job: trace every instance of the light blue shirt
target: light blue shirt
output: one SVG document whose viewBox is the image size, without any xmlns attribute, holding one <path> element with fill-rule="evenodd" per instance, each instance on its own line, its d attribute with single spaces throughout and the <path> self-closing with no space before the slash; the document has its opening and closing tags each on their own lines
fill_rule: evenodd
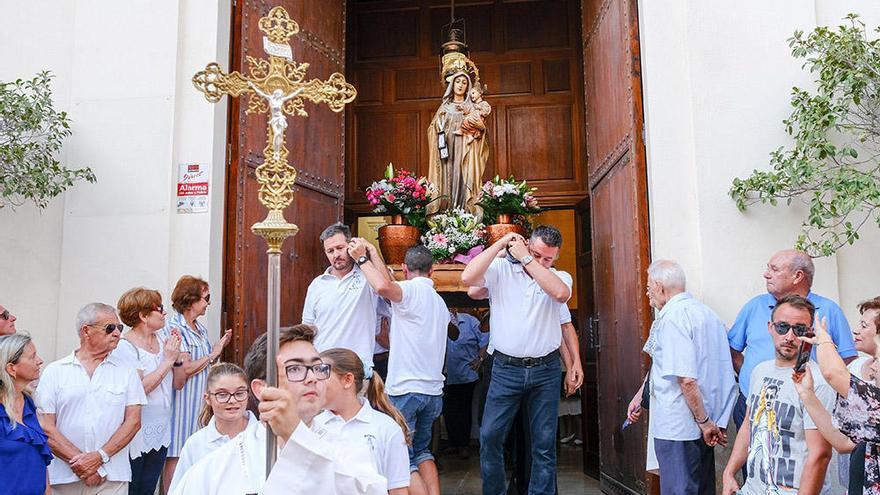
<svg viewBox="0 0 880 495">
<path fill-rule="evenodd" d="M 479 320 L 470 314 L 464 313 L 458 313 L 455 323 L 459 330 L 459 337 L 455 340 L 447 338 L 447 373 L 446 384 L 451 385 L 470 383 L 476 381 L 479 377 L 476 371 L 471 368 L 471 364 L 476 358 L 479 353 L 482 335 Z"/>
<path fill-rule="evenodd" d="M 729 346 L 733 349 L 744 353 L 744 361 L 739 374 L 740 392 L 747 397 L 749 392 L 749 383 L 754 367 L 761 362 L 775 359 L 775 350 L 773 341 L 768 329 L 772 310 L 776 303 L 775 297 L 769 293 L 764 293 L 753 298 L 742 308 L 728 334 Z M 841 309 L 834 301 L 810 292 L 806 297 L 816 306 L 815 322 L 824 317 L 828 320 L 828 332 L 837 346 L 841 358 L 855 357 L 857 354 L 849 325 Z M 811 357 L 814 361 L 816 357 L 814 346 Z"/>
<path fill-rule="evenodd" d="M 653 356 L 650 374 L 651 394 L 650 412 L 651 430 L 654 438 L 681 441 L 701 439 L 701 432 L 690 409 L 687 404 L 678 381 L 679 377 L 696 379 L 707 412 L 716 424 L 726 426 L 736 401 L 736 386 L 725 326 L 711 309 L 685 292 L 676 295 L 669 300 L 658 313 L 651 330 L 653 341 L 650 349 L 645 350 Z"/>
</svg>

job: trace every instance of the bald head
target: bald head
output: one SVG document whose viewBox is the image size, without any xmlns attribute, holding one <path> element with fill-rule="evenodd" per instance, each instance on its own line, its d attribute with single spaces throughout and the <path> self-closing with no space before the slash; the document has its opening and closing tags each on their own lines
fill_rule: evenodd
<svg viewBox="0 0 880 495">
<path fill-rule="evenodd" d="M 815 270 L 813 262 L 809 255 L 801 251 L 790 249 L 780 251 L 774 254 L 769 261 L 764 275 L 767 291 L 777 299 L 794 294 L 804 297 L 808 294 L 812 285 Z"/>
</svg>

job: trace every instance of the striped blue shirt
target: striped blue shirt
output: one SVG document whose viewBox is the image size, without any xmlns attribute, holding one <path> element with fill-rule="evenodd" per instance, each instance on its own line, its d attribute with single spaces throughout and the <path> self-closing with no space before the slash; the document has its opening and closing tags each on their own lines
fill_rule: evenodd
<svg viewBox="0 0 880 495">
<path fill-rule="evenodd" d="M 204 401 L 203 396 L 206 386 L 209 367 L 205 367 L 201 372 L 188 378 L 181 390 L 174 390 L 172 403 L 171 434 L 171 441 L 168 451 L 167 457 L 179 457 L 184 444 L 189 437 L 199 429 L 198 416 Z M 171 328 L 177 328 L 181 335 L 181 351 L 189 354 L 192 360 L 199 360 L 209 355 L 211 351 L 211 345 L 208 339 L 207 330 L 204 325 L 196 321 L 197 332 L 191 328 L 181 313 L 174 311 L 164 328 L 157 333 L 158 338 L 163 342 L 170 337 Z"/>
</svg>

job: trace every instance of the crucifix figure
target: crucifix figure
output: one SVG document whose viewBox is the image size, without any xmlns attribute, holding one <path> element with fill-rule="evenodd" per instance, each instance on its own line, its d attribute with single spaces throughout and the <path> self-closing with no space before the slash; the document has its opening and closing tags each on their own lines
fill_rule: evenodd
<svg viewBox="0 0 880 495">
<path fill-rule="evenodd" d="M 287 126 L 287 121 L 282 108 L 284 103 L 300 94 L 305 89 L 301 87 L 289 94 L 285 95 L 281 89 L 276 89 L 270 94 L 262 91 L 256 86 L 252 82 L 248 82 L 249 87 L 257 94 L 267 100 L 270 112 L 270 116 L 269 125 L 272 130 L 272 139 L 273 159 L 279 160 L 281 147 L 284 141 L 285 133 Z"/>
<path fill-rule="evenodd" d="M 308 64 L 293 61 L 289 43 L 290 37 L 299 32 L 299 26 L 281 6 L 272 8 L 259 22 L 259 28 L 265 34 L 264 45 L 269 53 L 268 59 L 259 59 L 251 55 L 246 56 L 249 72 L 247 76 L 237 71 L 225 74 L 217 63 L 211 63 L 193 77 L 193 84 L 211 102 L 218 102 L 225 94 L 234 97 L 247 95 L 246 114 L 269 113 L 266 146 L 263 151 L 264 162 L 256 168 L 255 173 L 259 186 L 258 199 L 268 210 L 267 218 L 251 227 L 252 232 L 266 240 L 268 245 L 267 314 L 267 380 L 272 388 L 277 386 L 277 357 L 280 322 L 280 257 L 282 244 L 286 238 L 297 234 L 298 227 L 284 219 L 283 210 L 292 203 L 297 170 L 287 160 L 288 152 L 284 140 L 287 124 L 286 115 L 309 117 L 304 107 L 304 99 L 317 103 L 325 103 L 335 112 L 339 112 L 357 96 L 356 89 L 339 73 L 334 73 L 325 81 L 315 79 L 305 80 Z M 267 474 L 271 469 L 277 454 L 275 436 L 268 431 L 266 448 Z"/>
</svg>

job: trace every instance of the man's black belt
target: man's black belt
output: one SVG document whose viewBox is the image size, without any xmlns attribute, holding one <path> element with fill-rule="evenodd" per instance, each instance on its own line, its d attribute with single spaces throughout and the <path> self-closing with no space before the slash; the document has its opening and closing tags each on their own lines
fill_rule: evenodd
<svg viewBox="0 0 880 495">
<path fill-rule="evenodd" d="M 560 360 L 560 354 L 558 349 L 557 349 L 546 355 L 541 357 L 528 357 L 520 358 L 507 355 L 497 350 L 493 351 L 493 360 L 502 362 L 510 365 L 527 368 L 538 366 Z"/>
</svg>

